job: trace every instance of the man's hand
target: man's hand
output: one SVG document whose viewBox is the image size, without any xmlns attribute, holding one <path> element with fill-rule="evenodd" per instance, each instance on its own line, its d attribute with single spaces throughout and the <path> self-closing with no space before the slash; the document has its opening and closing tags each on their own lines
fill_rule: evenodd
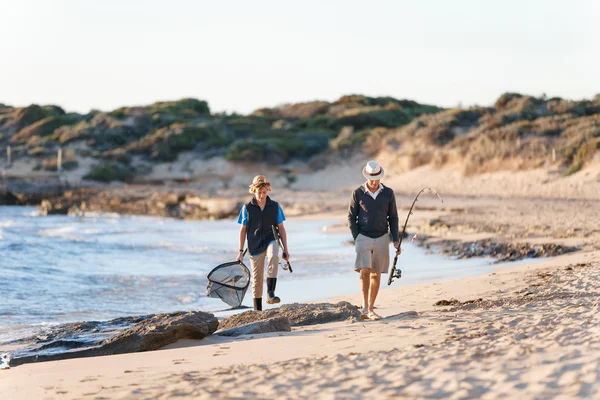
<svg viewBox="0 0 600 400">
<path fill-rule="evenodd" d="M 399 246 L 399 241 L 397 241 L 393 243 L 394 247 L 396 250 L 396 254 L 397 256 L 401 254 L 402 251 L 400 247 Z"/>
<path fill-rule="evenodd" d="M 243 261 L 244 256 L 243 252 L 239 252 L 236 261 L 241 262 Z"/>
<path fill-rule="evenodd" d="M 282 254 L 283 258 L 285 261 L 289 261 L 290 257 L 290 253 L 287 251 L 283 251 Z"/>
</svg>

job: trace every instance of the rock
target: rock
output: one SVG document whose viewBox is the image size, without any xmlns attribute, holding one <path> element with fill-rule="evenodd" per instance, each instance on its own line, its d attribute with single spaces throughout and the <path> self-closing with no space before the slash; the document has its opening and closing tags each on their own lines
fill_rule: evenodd
<svg viewBox="0 0 600 400">
<path fill-rule="evenodd" d="M 75 216 L 80 217 L 85 216 L 85 207 L 81 207 L 77 205 L 73 205 L 68 208 L 67 216 Z"/>
<path fill-rule="evenodd" d="M 0 192 L 0 205 L 18 205 L 19 201 L 17 197 L 12 193 L 7 191 L 5 192 Z"/>
<path fill-rule="evenodd" d="M 455 305 L 459 305 L 462 303 L 458 300 L 453 298 L 449 300 L 441 300 L 434 303 L 434 306 L 446 306 Z"/>
<path fill-rule="evenodd" d="M 13 358 L 12 365 L 14 366 L 33 362 L 50 361 L 66 359 L 98 356 L 148 351 L 155 350 L 184 338 L 201 339 L 215 332 L 219 325 L 218 319 L 213 314 L 197 311 L 199 312 L 178 312 L 167 314 L 157 314 L 147 317 L 138 317 L 128 318 L 132 320 L 141 320 L 136 324 L 116 335 L 103 341 L 100 346 L 82 350 L 43 355 L 30 355 Z M 50 342 L 38 348 L 38 350 L 54 347 L 65 347 L 65 343 L 71 340 L 61 338 L 65 334 L 59 334 Z M 87 332 L 96 328 L 97 323 L 90 322 L 73 324 L 72 329 Z"/>
<path fill-rule="evenodd" d="M 513 261 L 528 258 L 551 257 L 579 250 L 578 247 L 558 245 L 550 243 L 542 244 L 514 243 L 502 243 L 496 242 L 491 239 L 485 239 L 471 242 L 463 242 L 448 240 L 437 242 L 435 246 L 440 246 L 441 253 L 450 256 L 455 256 L 460 259 L 476 257 L 491 257 L 496 258 L 500 262 Z"/>
<path fill-rule="evenodd" d="M 451 300 L 441 300 L 434 303 L 434 306 L 458 306 L 462 305 L 475 304 L 483 302 L 483 298 L 478 298 L 473 300 L 469 300 L 462 302 L 454 298 L 449 299 Z"/>
<path fill-rule="evenodd" d="M 9 369 L 10 369 L 10 363 L 11 357 L 10 359 L 10 354 L 6 353 L 0 355 L 0 370 Z"/>
<path fill-rule="evenodd" d="M 290 321 L 287 317 L 276 317 L 265 320 L 252 323 L 229 329 L 217 332 L 216 335 L 233 337 L 242 335 L 266 333 L 273 332 L 291 332 Z"/>
<path fill-rule="evenodd" d="M 67 215 L 71 205 L 62 203 L 60 200 L 53 204 L 50 200 L 44 199 L 41 203 L 39 207 L 40 214 L 41 216 L 54 215 L 54 214 L 59 215 Z"/>
<path fill-rule="evenodd" d="M 168 193 L 170 194 L 167 194 L 164 201 L 166 205 L 167 206 L 179 205 L 179 197 L 177 194 L 173 193 Z"/>
<path fill-rule="evenodd" d="M 208 211 L 209 214 L 213 215 L 217 218 L 224 218 L 232 216 L 237 214 L 241 206 L 240 202 L 236 199 L 218 198 L 212 198 L 208 199 L 205 199 L 200 206 Z"/>
<path fill-rule="evenodd" d="M 158 314 L 147 320 L 135 325 L 124 332 L 106 341 L 101 347 L 105 351 L 109 351 L 109 354 L 117 354 L 155 350 L 184 338 L 197 339 L 201 339 L 215 332 L 219 325 L 217 318 L 212 314 L 201 312 L 180 312 L 169 314 Z"/>
<path fill-rule="evenodd" d="M 226 318 L 220 324 L 221 329 L 226 330 L 256 322 L 278 317 L 288 317 L 291 326 L 301 326 L 333 322 L 346 320 L 350 318 L 360 318 L 360 313 L 358 309 L 348 302 L 340 302 L 336 304 L 329 303 L 307 304 L 300 304 L 296 303 L 282 306 L 278 308 L 259 312 L 253 311 L 249 311 Z"/>
</svg>

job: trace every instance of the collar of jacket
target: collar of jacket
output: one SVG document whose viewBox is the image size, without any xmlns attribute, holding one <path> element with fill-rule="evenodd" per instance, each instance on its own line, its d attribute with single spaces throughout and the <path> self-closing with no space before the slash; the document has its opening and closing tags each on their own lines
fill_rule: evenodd
<svg viewBox="0 0 600 400">
<path fill-rule="evenodd" d="M 249 204 L 254 206 L 259 207 L 259 205 L 258 205 L 255 197 L 253 197 L 250 202 Z M 268 195 L 266 200 L 265 207 L 265 208 L 273 203 L 269 196 Z"/>
<path fill-rule="evenodd" d="M 362 192 L 366 194 L 367 192 L 367 188 L 366 190 L 365 184 L 361 184 L 363 185 L 360 185 L 360 188 Z M 387 188 L 381 183 L 380 184 L 382 193 L 385 189 Z"/>
</svg>

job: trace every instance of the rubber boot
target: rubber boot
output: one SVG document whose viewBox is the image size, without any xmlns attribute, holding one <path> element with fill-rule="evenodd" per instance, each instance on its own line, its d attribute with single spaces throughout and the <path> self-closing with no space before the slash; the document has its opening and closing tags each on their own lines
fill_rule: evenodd
<svg viewBox="0 0 600 400">
<path fill-rule="evenodd" d="M 270 304 L 275 304 L 280 303 L 280 298 L 275 295 L 275 290 L 276 286 L 277 278 L 268 278 L 266 279 L 267 285 L 267 294 L 268 292 L 267 303 Z"/>
<path fill-rule="evenodd" d="M 254 298 L 254 311 L 262 311 L 262 298 Z"/>
</svg>

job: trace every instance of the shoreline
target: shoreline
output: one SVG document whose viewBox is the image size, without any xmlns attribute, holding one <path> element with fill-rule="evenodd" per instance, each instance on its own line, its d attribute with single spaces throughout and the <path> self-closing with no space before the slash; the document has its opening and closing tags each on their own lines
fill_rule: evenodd
<svg viewBox="0 0 600 400">
<path fill-rule="evenodd" d="M 405 262 L 400 258 L 399 268 L 405 270 L 403 278 L 390 287 L 382 280 L 381 291 L 385 291 L 398 287 L 403 287 L 436 282 L 442 282 L 460 277 L 476 276 L 484 271 L 489 271 L 503 265 L 494 264 L 491 258 L 477 258 L 470 260 L 461 260 L 438 254 L 428 254 L 422 247 L 409 243 L 409 248 L 404 248 Z M 279 293 L 283 300 L 282 304 L 272 305 L 264 304 L 264 310 L 274 309 L 287 304 L 308 304 L 326 301 L 332 297 L 355 296 L 353 303 L 355 306 L 360 303 L 358 274 L 354 271 L 341 274 L 336 273 L 310 278 L 304 278 L 288 280 L 288 273 L 280 271 L 283 276 L 279 283 Z M 220 320 L 251 309 L 251 298 L 247 293 L 243 303 L 244 309 L 230 310 L 225 303 L 218 303 L 223 307 L 201 307 L 197 310 L 214 314 Z M 105 323 L 111 320 L 134 319 L 138 317 L 155 315 L 155 313 L 141 315 L 119 315 L 106 319 L 81 320 L 58 323 L 46 326 L 57 332 L 63 332 L 62 326 L 78 325 L 93 322 Z M 429 273 L 425 272 L 406 271 L 404 264 L 410 264 L 411 257 L 418 260 L 427 260 L 427 266 L 439 265 Z M 13 353 L 19 349 L 24 349 L 32 345 L 41 345 L 34 340 L 24 340 L 21 344 L 10 343 L 0 347 L 0 353 L 6 352 Z M 60 352 L 51 351 L 53 355 L 73 353 L 73 349 Z M 28 357 L 36 354 L 43 355 L 46 353 L 27 353 Z M 98 347 L 90 342 L 89 348 Z M 518 263 L 528 262 L 530 260 L 522 260 Z M 439 262 L 446 267 L 440 268 Z M 83 331 L 79 334 L 88 334 Z M 127 328 L 121 328 L 121 332 Z M 63 359 L 71 359 L 67 356 Z M 115 331 L 114 336 L 119 332 Z M 39 333 L 34 336 L 39 337 Z"/>
<path fill-rule="evenodd" d="M 450 346 L 462 346 L 482 338 L 489 339 L 494 335 L 472 336 L 471 331 L 480 332 L 469 314 L 478 313 L 465 306 L 451 308 L 433 306 L 434 302 L 455 298 L 463 302 L 477 298 L 490 302 L 509 301 L 516 294 L 532 288 L 548 274 L 559 276 L 570 268 L 577 271 L 590 270 L 596 274 L 600 269 L 600 251 L 588 253 L 570 254 L 548 259 L 540 263 L 498 268 L 491 273 L 439 282 L 393 288 L 381 291 L 378 305 L 379 313 L 386 318 L 379 321 L 356 323 L 346 321 L 295 328 L 289 333 L 254 334 L 249 337 L 227 338 L 214 335 L 199 341 L 183 340 L 157 351 L 131 354 L 28 364 L 4 371 L 0 385 L 17 399 L 53 395 L 75 398 L 91 393 L 101 396 L 115 397 L 143 395 L 152 396 L 172 395 L 182 390 L 188 397 L 217 398 L 253 393 L 257 396 L 276 397 L 284 395 L 280 388 L 284 373 L 270 376 L 276 377 L 274 382 L 258 377 L 259 371 L 278 369 L 299 368 L 304 371 L 305 365 L 312 365 L 318 370 L 308 374 L 313 383 L 301 387 L 298 395 L 315 394 L 315 382 L 324 382 L 325 377 L 317 378 L 323 366 L 330 365 L 341 376 L 353 375 L 349 367 L 361 359 L 370 359 L 374 362 L 391 354 L 413 354 L 439 348 L 428 355 L 419 355 L 426 359 Z M 359 387 L 366 386 L 375 393 L 390 389 L 391 381 L 381 387 L 373 382 L 360 382 Z M 330 298 L 330 302 L 351 300 L 355 295 Z M 529 308 L 530 319 L 537 320 L 537 310 Z M 479 358 L 467 351 L 467 358 L 475 363 Z M 324 393 L 332 393 L 332 387 L 320 386 Z M 259 379 L 259 386 L 252 384 L 247 379 Z M 384 370 L 391 367 L 389 361 L 380 367 Z M 36 376 L 36 383 L 32 385 L 30 376 Z M 214 378 L 207 382 L 204 377 L 208 374 Z M 527 341 L 527 336 L 523 336 L 518 342 Z M 455 339 L 457 331 L 462 339 Z"/>
</svg>

